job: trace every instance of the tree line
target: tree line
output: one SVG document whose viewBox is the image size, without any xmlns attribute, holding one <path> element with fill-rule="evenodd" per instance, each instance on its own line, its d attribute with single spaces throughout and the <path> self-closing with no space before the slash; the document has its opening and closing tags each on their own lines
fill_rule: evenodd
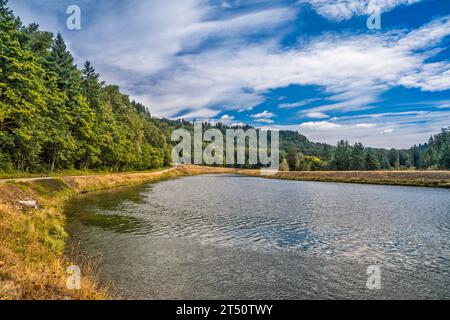
<svg viewBox="0 0 450 320">
<path fill-rule="evenodd" d="M 288 138 L 292 140 L 291 142 L 284 141 L 282 144 L 285 148 L 282 152 L 282 169 L 297 171 L 332 170 L 345 171 L 352 170 L 359 171 L 366 170 L 419 169 L 450 169 L 450 127 L 442 129 L 442 132 L 430 138 L 428 143 L 410 148 L 405 150 L 399 150 L 393 149 L 389 150 L 383 149 L 369 148 L 360 143 L 350 145 L 348 141 L 339 141 L 336 147 L 324 144 L 307 143 L 304 137 L 290 133 L 289 135 L 281 134 L 282 140 Z"/>
</svg>

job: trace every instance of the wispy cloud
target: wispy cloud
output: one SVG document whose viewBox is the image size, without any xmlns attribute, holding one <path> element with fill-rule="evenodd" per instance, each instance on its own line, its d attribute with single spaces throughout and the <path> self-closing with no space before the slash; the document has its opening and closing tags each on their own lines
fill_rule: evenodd
<svg viewBox="0 0 450 320">
<path fill-rule="evenodd" d="M 348 140 L 350 143 L 361 142 L 368 146 L 384 148 L 409 148 L 413 145 L 428 141 L 431 135 L 439 132 L 441 128 L 449 127 L 450 111 L 436 111 L 432 112 L 420 111 L 407 112 L 372 114 L 334 118 L 326 121 L 310 121 L 295 125 L 285 126 L 273 125 L 264 127 L 281 130 L 296 130 L 310 138 L 314 141 L 326 142 L 334 145 L 340 139 Z"/>
<path fill-rule="evenodd" d="M 322 100 L 319 98 L 315 98 L 313 99 L 308 99 L 301 101 L 293 103 L 284 103 L 279 105 L 278 107 L 281 109 L 290 109 L 297 108 L 301 107 L 306 106 L 314 102 Z"/>
<path fill-rule="evenodd" d="M 307 130 L 321 131 L 325 130 L 326 131 L 332 129 L 338 129 L 343 128 L 343 126 L 339 124 L 331 122 L 325 121 L 321 121 L 319 122 L 306 122 L 299 125 L 299 129 L 302 130 L 302 129 Z"/>
<path fill-rule="evenodd" d="M 394 29 L 385 32 L 365 33 L 347 31 L 321 32 L 314 36 L 305 38 L 297 34 L 299 40 L 285 45 L 283 38 L 289 30 L 296 28 L 296 20 L 301 6 L 289 5 L 289 1 L 250 0 L 243 10 L 238 9 L 245 3 L 239 0 L 221 1 L 187 0 L 81 1 L 83 13 L 83 29 L 78 32 L 67 32 L 60 14 L 68 0 L 51 0 L 40 2 L 24 0 L 10 3 L 30 22 L 35 20 L 55 32 L 63 30 L 79 63 L 86 59 L 91 60 L 107 82 L 117 84 L 126 92 L 149 107 L 153 115 L 176 118 L 221 120 L 220 115 L 226 114 L 222 120 L 232 122 L 258 106 L 257 110 L 265 110 L 267 116 L 250 117 L 253 121 L 268 125 L 274 125 L 290 112 L 308 120 L 303 126 L 315 140 L 335 142 L 334 129 L 350 138 L 352 133 L 362 140 L 375 145 L 392 144 L 394 138 L 399 139 L 398 145 L 420 141 L 443 123 L 436 113 L 383 115 L 350 119 L 344 117 L 349 112 L 365 112 L 380 105 L 383 93 L 396 87 L 417 88 L 427 93 L 450 90 L 450 67 L 447 59 L 435 60 L 447 47 L 445 41 L 450 34 L 450 20 L 448 16 L 437 18 L 414 30 Z M 419 0 L 300 0 L 308 3 L 321 15 L 329 19 L 342 20 L 366 14 L 369 6 L 378 5 L 383 12 L 415 3 Z M 268 91 L 293 85 L 317 87 L 317 98 L 303 99 L 300 94 L 288 99 L 294 103 L 284 103 L 271 107 L 265 105 Z M 431 125 L 403 124 L 404 117 L 420 119 Z M 448 101 L 431 106 L 444 112 L 448 106 Z M 378 122 L 378 118 L 389 119 L 385 124 Z M 332 125 L 332 130 L 319 130 Z"/>
<path fill-rule="evenodd" d="M 235 117 L 233 116 L 227 115 L 223 115 L 220 119 L 220 120 L 225 121 L 230 121 L 234 120 Z"/>
<path fill-rule="evenodd" d="M 306 117 L 316 119 L 322 119 L 329 118 L 329 116 L 324 113 L 320 112 L 308 112 L 307 114 L 306 112 Z"/>
<path fill-rule="evenodd" d="M 405 75 L 401 80 L 400 78 L 400 84 L 406 87 L 419 88 L 425 91 L 442 91 L 450 88 L 450 63 L 444 63 L 431 63 L 423 65 L 422 67 Z"/>
<path fill-rule="evenodd" d="M 300 47 L 281 52 L 277 45 L 271 42 L 255 45 L 247 45 L 230 48 L 211 49 L 194 55 L 187 55 L 177 58 L 178 67 L 160 79 L 156 85 L 151 83 L 146 91 L 150 93 L 150 105 L 160 106 L 162 112 L 176 111 L 182 101 L 193 108 L 217 106 L 231 109 L 236 105 L 256 106 L 264 101 L 264 94 L 267 90 L 295 84 L 300 85 L 315 85 L 323 88 L 326 93 L 330 94 L 329 103 L 306 111 L 311 112 L 325 112 L 330 110 L 345 111 L 363 110 L 372 107 L 381 93 L 394 86 L 403 85 L 408 87 L 419 86 L 424 90 L 442 90 L 449 89 L 448 79 L 441 69 L 425 63 L 431 55 L 423 53 L 416 53 L 417 43 L 407 42 L 409 34 L 401 35 L 397 34 L 383 35 L 329 35 L 316 39 Z M 448 20 L 443 20 L 423 28 L 431 32 L 440 32 L 442 37 L 450 33 L 441 31 L 448 28 Z M 422 49 L 428 48 L 431 43 L 427 43 Z"/>
<path fill-rule="evenodd" d="M 422 51 L 438 44 L 450 33 L 449 17 L 437 19 L 422 27 L 409 33 L 402 31 L 361 35 L 345 33 L 326 34 L 288 49 L 282 48 L 275 30 L 295 19 L 298 8 L 279 5 L 221 16 L 217 6 L 207 5 L 201 0 L 146 1 L 138 0 L 115 7 L 100 1 L 93 9 L 106 12 L 93 24 L 86 23 L 82 32 L 73 34 L 72 41 L 78 42 L 75 51 L 77 56 L 92 60 L 107 81 L 118 84 L 135 98 L 148 105 L 156 116 L 174 117 L 184 110 L 191 110 L 190 114 L 218 114 L 224 110 L 235 110 L 251 108 L 266 101 L 264 95 L 268 90 L 293 85 L 313 85 L 323 89 L 329 96 L 329 102 L 304 111 L 308 113 L 334 110 L 343 112 L 368 109 L 377 102 L 380 94 L 393 86 L 417 87 L 427 91 L 450 89 L 448 63 L 426 63 L 434 51 L 427 52 Z M 310 1 L 316 6 L 344 6 L 360 13 L 361 1 Z M 402 4 L 410 4 L 416 1 L 399 1 L 383 0 L 376 3 L 387 9 Z M 292 108 L 305 106 L 316 100 L 306 100 L 291 104 L 282 104 L 279 108 Z M 248 36 L 265 34 L 269 30 L 269 35 L 256 42 L 251 40 Z M 202 46 L 212 41 L 220 41 L 218 46 Z"/>
<path fill-rule="evenodd" d="M 382 12 L 389 11 L 400 5 L 410 5 L 421 1 L 423 0 L 300 0 L 301 3 L 310 3 L 317 13 L 329 19 L 340 21 L 349 19 L 354 16 L 367 15 L 372 14 L 376 9 Z"/>
<path fill-rule="evenodd" d="M 275 122 L 274 120 L 265 118 L 258 118 L 260 119 L 256 119 L 255 121 L 260 123 L 264 123 L 271 124 Z"/>
<path fill-rule="evenodd" d="M 263 118 L 267 119 L 268 118 L 272 118 L 276 115 L 275 114 L 266 110 L 267 111 L 263 111 L 263 112 L 251 115 L 251 118 L 258 119 Z"/>
</svg>

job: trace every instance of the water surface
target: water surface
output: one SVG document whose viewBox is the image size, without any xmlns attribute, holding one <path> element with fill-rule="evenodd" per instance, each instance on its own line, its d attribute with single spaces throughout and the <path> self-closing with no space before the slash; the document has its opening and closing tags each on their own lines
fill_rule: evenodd
<svg viewBox="0 0 450 320">
<path fill-rule="evenodd" d="M 115 283 L 115 289 L 123 298 L 158 299 L 415 299 L 450 298 L 450 192 L 444 189 L 272 180 L 233 175 L 213 175 L 189 177 L 111 192 L 94 193 L 76 198 L 67 207 L 69 217 L 68 230 L 74 242 L 80 243 L 80 250 L 98 260 L 102 281 Z M 380 266 L 381 273 L 381 290 L 367 290 L 367 268 L 372 265 Z"/>
</svg>

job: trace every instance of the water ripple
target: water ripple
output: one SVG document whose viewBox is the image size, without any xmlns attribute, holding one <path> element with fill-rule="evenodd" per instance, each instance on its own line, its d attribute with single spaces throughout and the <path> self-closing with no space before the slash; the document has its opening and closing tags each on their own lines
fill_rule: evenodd
<svg viewBox="0 0 450 320">
<path fill-rule="evenodd" d="M 450 199 L 448 190 L 401 187 L 265 180 L 253 178 L 226 175 L 193 177 L 164 182 L 144 187 L 127 189 L 120 192 L 86 195 L 72 202 L 66 210 L 70 212 L 69 231 L 87 253 L 94 255 L 101 253 L 104 281 L 113 280 L 125 296 L 143 298 L 202 299 L 206 298 L 267 299 L 293 299 L 344 298 L 371 299 L 450 298 Z M 383 289 L 375 292 L 366 290 L 366 268 L 373 263 L 383 267 Z"/>
</svg>

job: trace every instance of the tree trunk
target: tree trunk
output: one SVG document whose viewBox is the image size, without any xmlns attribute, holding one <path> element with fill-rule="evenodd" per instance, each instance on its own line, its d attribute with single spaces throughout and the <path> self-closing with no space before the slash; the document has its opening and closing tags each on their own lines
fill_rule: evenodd
<svg viewBox="0 0 450 320">
<path fill-rule="evenodd" d="M 53 173 L 55 168 L 56 159 L 56 155 L 54 154 L 53 153 L 52 160 L 50 170 L 51 173 Z"/>
</svg>

